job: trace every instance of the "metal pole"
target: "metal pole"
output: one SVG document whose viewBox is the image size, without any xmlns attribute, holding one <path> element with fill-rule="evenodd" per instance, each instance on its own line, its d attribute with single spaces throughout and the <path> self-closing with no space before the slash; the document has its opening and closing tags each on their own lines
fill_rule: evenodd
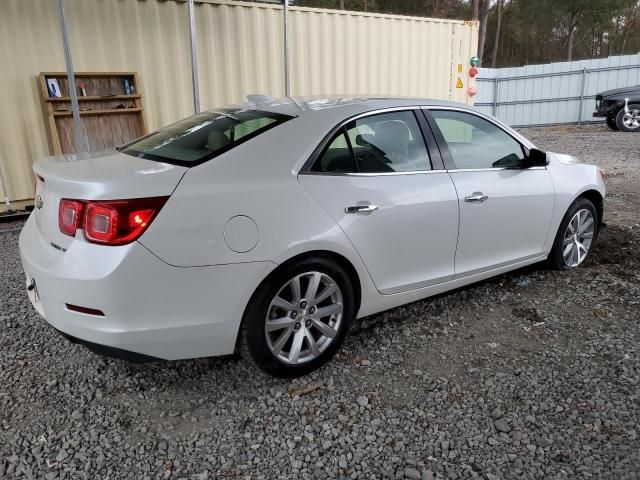
<svg viewBox="0 0 640 480">
<path fill-rule="evenodd" d="M 579 103 L 578 120 L 578 126 L 580 127 L 582 123 L 582 114 L 584 101 L 585 87 L 586 83 L 587 69 L 583 68 L 582 74 L 581 87 L 581 91 Z"/>
<path fill-rule="evenodd" d="M 80 115 L 74 71 L 68 36 L 64 6 L 64 0 L 59 0 L 59 16 L 62 39 L 66 65 L 67 75 L 74 127 L 74 135 L 76 152 L 79 156 L 89 151 L 88 143 L 81 120 Z"/>
<path fill-rule="evenodd" d="M 197 56 L 197 36 L 194 5 L 194 0 L 188 0 L 188 7 L 189 25 L 190 39 L 191 61 L 192 86 L 193 90 L 194 112 L 197 115 L 200 111 L 200 101 L 198 77 Z"/>
<path fill-rule="evenodd" d="M 494 79 L 493 98 L 492 115 L 495 117 L 497 113 L 498 99 L 498 79 L 497 75 Z"/>
<path fill-rule="evenodd" d="M 285 96 L 289 97 L 291 95 L 290 80 L 289 57 L 289 36 L 288 13 L 289 0 L 283 0 L 283 25 L 284 31 L 283 35 L 284 51 L 284 63 L 285 85 Z"/>
</svg>

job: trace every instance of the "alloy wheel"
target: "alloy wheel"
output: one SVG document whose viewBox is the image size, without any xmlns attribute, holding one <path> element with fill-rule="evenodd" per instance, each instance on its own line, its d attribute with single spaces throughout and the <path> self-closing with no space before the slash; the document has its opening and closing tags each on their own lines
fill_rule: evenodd
<svg viewBox="0 0 640 480">
<path fill-rule="evenodd" d="M 593 241 L 595 230 L 595 224 L 593 214 L 587 209 L 581 209 L 574 214 L 565 231 L 563 243 L 563 250 L 562 254 L 565 265 L 570 268 L 574 268 L 581 264 L 586 257 Z"/>
<path fill-rule="evenodd" d="M 282 362 L 288 364 L 302 364 L 318 358 L 329 346 L 338 334 L 343 315 L 343 296 L 338 284 L 327 274 L 316 271 L 302 273 L 292 278 L 282 287 L 270 302 L 265 321 L 265 335 L 268 347 L 272 354 Z"/>
<path fill-rule="evenodd" d="M 623 123 L 627 128 L 632 130 L 640 128 L 640 109 L 629 110 L 629 112 L 624 114 L 623 119 L 622 118 Z"/>
</svg>

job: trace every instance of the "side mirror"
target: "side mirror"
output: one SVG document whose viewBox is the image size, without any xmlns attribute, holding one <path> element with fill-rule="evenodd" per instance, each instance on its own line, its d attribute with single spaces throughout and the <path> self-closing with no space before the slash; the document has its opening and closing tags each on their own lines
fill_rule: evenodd
<svg viewBox="0 0 640 480">
<path fill-rule="evenodd" d="M 546 166 L 548 165 L 547 154 L 544 152 L 533 147 L 529 152 L 526 161 L 528 167 L 533 167 Z"/>
</svg>

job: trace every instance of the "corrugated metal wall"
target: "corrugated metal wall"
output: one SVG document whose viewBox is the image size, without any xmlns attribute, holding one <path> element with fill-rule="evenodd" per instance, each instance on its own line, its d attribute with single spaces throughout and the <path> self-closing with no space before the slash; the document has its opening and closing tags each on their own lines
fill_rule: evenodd
<svg viewBox="0 0 640 480">
<path fill-rule="evenodd" d="M 640 85 L 640 54 L 598 59 L 499 69 L 481 69 L 478 81 L 479 93 L 474 104 L 483 111 L 493 115 L 513 126 L 529 126 L 568 123 L 589 122 L 594 120 L 592 114 L 595 109 L 595 95 L 605 90 L 636 85 Z"/>
<path fill-rule="evenodd" d="M 467 102 L 467 67 L 463 73 L 464 89 L 455 89 L 457 63 L 467 65 L 477 40 L 477 25 L 467 22 L 381 15 L 293 7 L 290 14 L 292 94 L 358 93 L 423 96 Z M 66 11 L 75 71 L 135 71 L 139 73 L 140 85 L 148 128 L 152 130 L 192 114 L 192 100 L 189 40 L 186 2 L 175 0 L 66 0 Z M 40 71 L 65 71 L 56 0 L 0 0 L 0 106 L 0 164 L 10 200 L 32 198 L 31 163 L 50 153 L 36 78 Z M 248 93 L 263 93 L 278 96 L 284 95 L 282 6 L 225 0 L 196 0 L 200 92 L 202 109 L 229 103 L 242 102 Z"/>
</svg>

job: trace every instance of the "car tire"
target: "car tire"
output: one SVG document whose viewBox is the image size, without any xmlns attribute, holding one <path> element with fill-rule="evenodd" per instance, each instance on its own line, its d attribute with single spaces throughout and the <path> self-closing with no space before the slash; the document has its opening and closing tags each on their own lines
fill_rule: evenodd
<svg viewBox="0 0 640 480">
<path fill-rule="evenodd" d="M 556 235 L 552 249 L 548 257 L 548 263 L 553 269 L 566 270 L 578 267 L 587 257 L 597 237 L 599 221 L 597 211 L 593 203 L 584 197 L 580 197 L 571 205 L 564 216 Z"/>
<path fill-rule="evenodd" d="M 620 131 L 627 132 L 640 132 L 640 104 L 629 104 L 628 107 L 629 113 L 626 113 L 624 107 L 619 111 L 616 116 L 616 124 Z"/>
<path fill-rule="evenodd" d="M 292 378 L 307 374 L 319 368 L 331 359 L 344 341 L 356 311 L 354 288 L 347 271 L 330 258 L 323 256 L 313 256 L 286 264 L 274 272 L 259 286 L 246 307 L 239 332 L 238 349 L 243 358 L 262 372 L 280 378 Z M 312 283 L 317 287 L 315 297 L 309 287 Z M 321 314 L 332 312 L 325 316 Z"/>
<path fill-rule="evenodd" d="M 619 129 L 616 122 L 616 115 L 614 114 L 606 117 L 606 125 L 613 131 L 619 131 Z"/>
</svg>

